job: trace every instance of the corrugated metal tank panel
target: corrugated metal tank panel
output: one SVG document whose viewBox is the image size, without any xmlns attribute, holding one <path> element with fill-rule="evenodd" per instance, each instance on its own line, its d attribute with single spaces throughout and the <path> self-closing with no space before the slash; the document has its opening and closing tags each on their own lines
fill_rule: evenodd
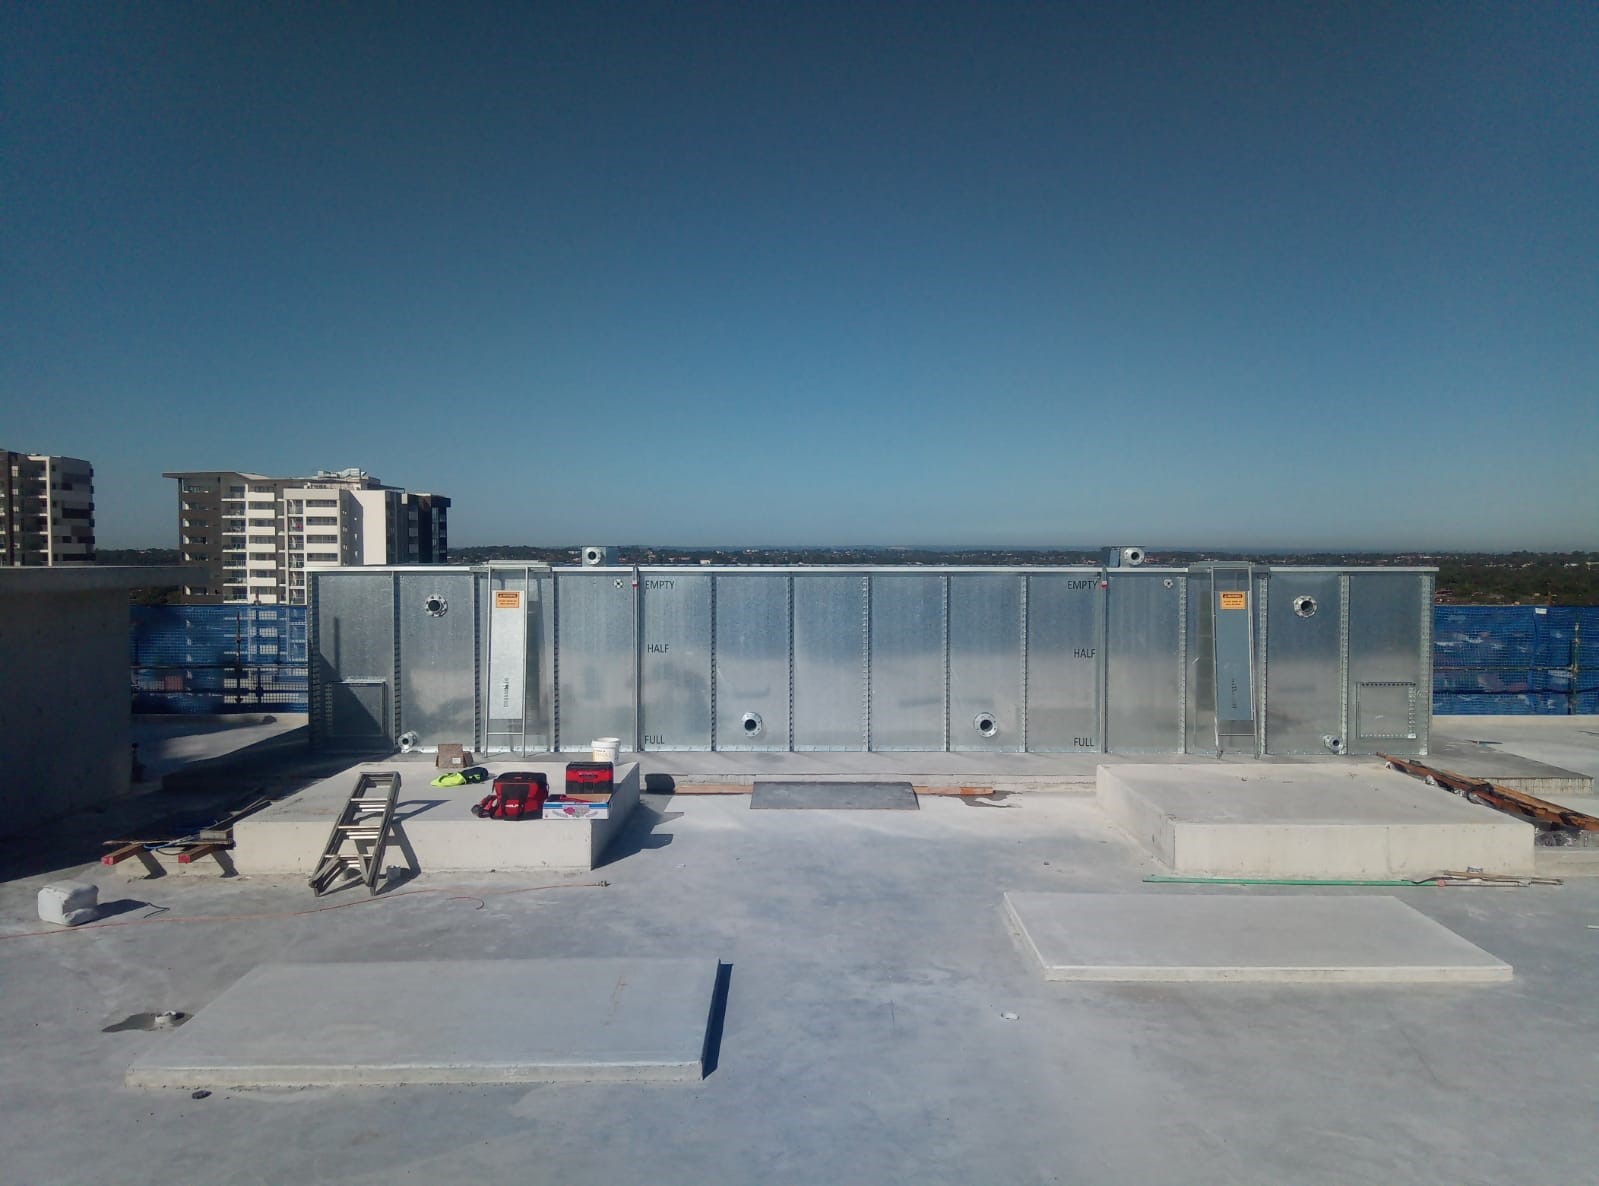
<svg viewBox="0 0 1599 1186">
<path fill-rule="evenodd" d="M 1108 575 L 1105 707 L 1105 749 L 1120 753 L 1165 753 L 1183 751 L 1183 590 L 1180 573 L 1140 569 Z"/>
<path fill-rule="evenodd" d="M 945 746 L 944 712 L 947 687 L 944 669 L 945 626 L 943 577 L 917 572 L 874 574 L 871 581 L 871 631 L 869 735 L 871 750 L 943 750 Z"/>
<path fill-rule="evenodd" d="M 553 666 L 556 677 L 556 740 L 561 752 L 582 752 L 598 737 L 618 737 L 623 751 L 636 748 L 638 713 L 635 698 L 638 664 L 636 629 L 637 599 L 632 584 L 633 574 L 627 570 L 588 568 L 555 573 L 556 617 Z"/>
<path fill-rule="evenodd" d="M 1349 574 L 1348 679 L 1349 715 L 1348 753 L 1369 754 L 1380 751 L 1426 752 L 1430 724 L 1431 620 L 1432 578 L 1368 570 Z"/>
<path fill-rule="evenodd" d="M 716 606 L 715 625 L 715 748 L 730 750 L 788 750 L 790 742 L 791 632 L 788 576 L 750 571 L 747 575 L 719 574 L 715 577 Z"/>
<path fill-rule="evenodd" d="M 1098 752 L 1101 746 L 1100 692 L 1103 657 L 1104 593 L 1100 571 L 1086 569 L 1067 572 L 1025 574 L 1027 625 L 1025 659 L 1026 748 L 1033 752 Z"/>
<path fill-rule="evenodd" d="M 867 745 L 866 710 L 867 667 L 869 662 L 867 616 L 869 578 L 861 575 L 796 574 L 792 577 L 794 656 L 793 662 L 794 746 L 796 750 L 864 750 Z"/>
<path fill-rule="evenodd" d="M 952 750 L 987 751 L 1021 751 L 1024 747 L 1022 642 L 1024 574 L 961 574 L 947 577 L 948 748 Z"/>
<path fill-rule="evenodd" d="M 641 714 L 642 743 L 645 749 L 672 750 L 707 750 L 712 744 L 711 680 L 712 674 L 712 577 L 707 574 L 675 575 L 643 578 L 643 652 L 640 658 L 642 699 Z"/>
<path fill-rule="evenodd" d="M 471 745 L 479 735 L 477 662 L 478 632 L 477 573 L 441 568 L 433 572 L 400 572 L 396 578 L 398 638 L 398 724 L 401 738 L 413 733 L 419 741 L 457 741 Z"/>
<path fill-rule="evenodd" d="M 1343 688 L 1340 666 L 1342 628 L 1342 577 L 1337 573 L 1277 571 L 1270 574 L 1265 647 L 1266 730 L 1265 749 L 1270 754 L 1293 755 L 1325 754 L 1330 751 L 1324 737 L 1342 737 Z"/>
<path fill-rule="evenodd" d="M 398 664 L 395 636 L 395 575 L 385 572 L 311 573 L 308 578 L 311 595 L 309 716 L 313 743 L 321 747 L 363 746 L 386 741 L 392 743 L 399 734 L 394 716 L 393 693 Z"/>
</svg>

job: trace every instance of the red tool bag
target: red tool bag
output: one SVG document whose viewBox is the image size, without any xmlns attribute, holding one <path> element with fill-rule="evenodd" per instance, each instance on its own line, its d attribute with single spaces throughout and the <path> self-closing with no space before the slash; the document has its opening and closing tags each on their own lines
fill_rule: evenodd
<svg viewBox="0 0 1599 1186">
<path fill-rule="evenodd" d="M 566 767 L 566 794 L 612 794 L 614 781 L 613 764 L 609 762 L 569 762 Z"/>
<path fill-rule="evenodd" d="M 540 772 L 508 772 L 499 775 L 494 779 L 492 792 L 471 808 L 473 814 L 481 818 L 514 820 L 541 817 L 543 804 L 549 796 L 546 776 Z"/>
</svg>

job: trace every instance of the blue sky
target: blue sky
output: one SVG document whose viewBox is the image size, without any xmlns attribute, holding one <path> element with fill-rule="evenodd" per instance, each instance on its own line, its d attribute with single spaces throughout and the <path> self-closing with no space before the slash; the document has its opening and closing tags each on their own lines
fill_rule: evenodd
<svg viewBox="0 0 1599 1186">
<path fill-rule="evenodd" d="M 1583 4 L 1265 4 L 1235 4 L 6 5 L 0 12 L 0 447 L 80 455 L 95 463 L 101 546 L 176 546 L 175 469 L 232 468 L 284 474 L 357 465 L 396 485 L 451 494 L 454 543 L 945 543 L 1394 548 L 1599 548 L 1599 5 Z"/>
</svg>

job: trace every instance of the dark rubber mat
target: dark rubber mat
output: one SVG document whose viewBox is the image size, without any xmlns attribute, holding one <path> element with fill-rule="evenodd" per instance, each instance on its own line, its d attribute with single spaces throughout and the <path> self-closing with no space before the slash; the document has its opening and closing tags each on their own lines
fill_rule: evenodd
<svg viewBox="0 0 1599 1186">
<path fill-rule="evenodd" d="M 750 809 L 912 810 L 919 810 L 919 805 L 911 784 L 906 782 L 821 782 L 756 780 L 751 798 Z"/>
</svg>

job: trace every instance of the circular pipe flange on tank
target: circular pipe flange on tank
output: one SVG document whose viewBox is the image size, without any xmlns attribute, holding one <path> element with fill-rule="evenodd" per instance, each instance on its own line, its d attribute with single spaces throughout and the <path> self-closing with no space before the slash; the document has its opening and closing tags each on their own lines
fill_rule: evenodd
<svg viewBox="0 0 1599 1186">
<path fill-rule="evenodd" d="M 435 593 L 427 596 L 424 601 L 423 608 L 428 615 L 434 617 L 442 617 L 448 612 L 448 601 L 442 595 Z"/>
<path fill-rule="evenodd" d="M 986 738 L 995 736 L 999 730 L 996 715 L 990 712 L 979 712 L 973 719 L 974 727 L 980 735 Z"/>
<path fill-rule="evenodd" d="M 1318 605 L 1314 597 L 1307 595 L 1301 595 L 1293 599 L 1292 604 L 1295 614 L 1302 618 L 1309 618 L 1314 616 L 1318 609 Z"/>
<path fill-rule="evenodd" d="M 398 741 L 399 748 L 402 753 L 410 753 L 420 745 L 420 735 L 415 731 L 406 731 L 399 736 Z"/>
<path fill-rule="evenodd" d="M 748 712 L 742 715 L 741 724 L 743 732 L 746 737 L 757 737 L 764 731 L 764 723 L 760 714 L 753 712 Z"/>
</svg>

